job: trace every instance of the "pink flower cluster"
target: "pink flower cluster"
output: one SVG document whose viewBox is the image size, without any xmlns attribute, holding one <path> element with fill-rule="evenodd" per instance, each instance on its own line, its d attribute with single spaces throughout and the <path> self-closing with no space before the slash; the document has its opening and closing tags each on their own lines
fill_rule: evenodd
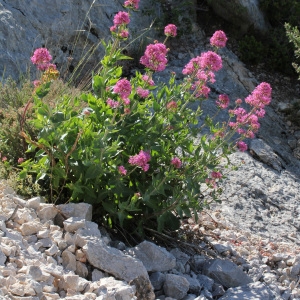
<svg viewBox="0 0 300 300">
<path fill-rule="evenodd" d="M 169 24 L 165 27 L 164 32 L 164 34 L 169 37 L 169 36 L 171 37 L 175 37 L 177 34 L 177 27 L 173 24 Z"/>
<path fill-rule="evenodd" d="M 228 107 L 230 100 L 228 96 L 229 95 L 224 94 L 220 94 L 222 95 L 219 95 L 218 100 L 216 102 L 217 106 L 220 108 L 224 109 Z"/>
<path fill-rule="evenodd" d="M 190 61 L 185 67 L 182 72 L 185 75 L 196 75 L 202 77 L 198 79 L 203 79 L 203 76 L 212 77 L 211 73 L 204 72 L 207 70 L 210 71 L 217 71 L 221 69 L 222 67 L 222 59 L 219 55 L 212 51 L 208 51 L 201 54 L 201 55 L 191 59 Z"/>
<path fill-rule="evenodd" d="M 128 8 L 138 9 L 139 4 L 140 0 L 127 0 L 124 2 L 124 6 Z"/>
<path fill-rule="evenodd" d="M 252 108 L 250 112 L 247 112 L 243 107 L 238 107 L 233 110 L 229 110 L 229 113 L 235 116 L 235 122 L 229 122 L 229 126 L 238 133 L 244 137 L 249 138 L 254 138 L 256 133 L 260 127 L 259 118 L 264 117 L 265 113 L 264 107 L 271 102 L 271 97 L 272 89 L 270 85 L 265 82 L 261 82 L 245 100 L 246 103 L 251 104 Z M 237 147 L 242 151 L 247 151 L 247 144 L 241 141 L 237 142 Z M 242 102 L 239 98 L 236 102 L 238 105 Z"/>
<path fill-rule="evenodd" d="M 125 105 L 129 105 L 130 104 L 130 100 L 128 98 L 130 94 L 132 89 L 131 86 L 130 82 L 126 79 L 120 79 L 116 84 L 113 89 L 114 93 L 120 94 L 119 95 L 120 97 L 123 101 Z"/>
<path fill-rule="evenodd" d="M 196 57 L 191 59 L 189 62 L 184 68 L 182 72 L 185 75 L 189 75 L 194 82 L 191 88 L 195 91 L 194 93 L 196 97 L 203 97 L 207 98 L 210 91 L 209 87 L 205 84 L 209 81 L 214 84 L 215 80 L 215 76 L 214 72 L 219 71 L 222 67 L 222 58 L 216 53 L 212 51 L 207 51 Z M 221 104 L 224 106 L 224 103 Z"/>
<path fill-rule="evenodd" d="M 178 106 L 176 102 L 172 100 L 173 101 L 168 102 L 166 106 L 168 111 L 175 112 L 177 110 L 177 106 Z"/>
<path fill-rule="evenodd" d="M 51 67 L 56 70 L 56 65 L 50 63 L 50 62 L 52 59 L 52 57 L 49 52 L 48 49 L 44 48 L 39 48 L 35 50 L 33 55 L 31 58 L 32 63 L 36 65 L 39 70 L 44 71 Z"/>
<path fill-rule="evenodd" d="M 129 34 L 128 29 L 127 31 L 126 25 L 129 24 L 130 20 L 129 15 L 127 12 L 119 11 L 114 17 L 114 21 L 113 19 L 114 24 L 111 28 L 110 26 L 110 31 L 116 33 L 116 37 L 124 39 L 128 38 Z"/>
<path fill-rule="evenodd" d="M 127 171 L 124 166 L 119 166 L 118 169 L 119 173 L 123 176 L 126 176 L 127 172 Z"/>
<path fill-rule="evenodd" d="M 143 75 L 142 78 L 142 80 L 146 83 L 151 86 L 154 86 L 155 84 L 153 80 L 147 75 Z"/>
<path fill-rule="evenodd" d="M 147 46 L 144 54 L 141 58 L 139 62 L 148 68 L 154 71 L 163 71 L 166 67 L 167 61 L 166 56 L 168 51 L 165 45 L 161 43 L 157 43 L 155 44 L 151 44 Z"/>
<path fill-rule="evenodd" d="M 149 90 L 141 88 L 142 87 L 137 87 L 136 90 L 137 94 L 142 98 L 147 98 L 150 92 L 149 91 Z"/>
<path fill-rule="evenodd" d="M 181 160 L 177 157 L 174 157 L 171 161 L 171 163 L 174 167 L 178 169 L 181 168 L 182 164 Z"/>
<path fill-rule="evenodd" d="M 210 44 L 213 46 L 218 47 L 216 48 L 221 48 L 226 46 L 227 39 L 226 34 L 221 30 L 217 30 L 213 35 L 210 40 Z"/>
<path fill-rule="evenodd" d="M 114 17 L 113 21 L 115 26 L 127 25 L 130 22 L 129 13 L 121 11 L 117 13 Z"/>
<path fill-rule="evenodd" d="M 216 53 L 212 51 L 208 51 L 200 55 L 200 65 L 203 70 L 207 69 L 213 71 L 219 71 L 222 67 L 222 60 L 220 56 Z"/>
<path fill-rule="evenodd" d="M 128 159 L 129 164 L 138 166 L 142 168 L 144 172 L 148 171 L 150 166 L 149 166 L 148 162 L 149 162 L 151 158 L 150 153 L 142 150 L 139 152 L 140 153 L 133 156 L 130 156 L 129 161 Z"/>
<path fill-rule="evenodd" d="M 262 109 L 271 102 L 271 95 L 272 89 L 270 85 L 270 84 L 263 82 L 261 84 L 257 86 L 254 90 L 245 100 L 245 102 L 256 108 L 258 108 Z"/>
<path fill-rule="evenodd" d="M 221 173 L 217 171 L 212 171 L 210 175 L 211 177 L 206 179 L 205 181 L 208 186 L 210 186 L 210 187 L 215 189 L 217 186 L 217 182 L 223 177 L 222 173 Z"/>
<path fill-rule="evenodd" d="M 236 144 L 238 148 L 241 152 L 245 152 L 248 148 L 248 147 L 246 143 L 242 141 L 238 141 Z"/>
<path fill-rule="evenodd" d="M 116 108 L 120 106 L 120 103 L 117 101 L 113 100 L 110 98 L 108 98 L 106 102 L 111 108 Z"/>
</svg>

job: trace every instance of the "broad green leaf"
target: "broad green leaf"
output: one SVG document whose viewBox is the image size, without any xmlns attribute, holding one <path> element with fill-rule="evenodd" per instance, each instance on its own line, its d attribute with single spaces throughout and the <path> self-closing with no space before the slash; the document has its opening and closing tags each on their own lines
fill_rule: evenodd
<svg viewBox="0 0 300 300">
<path fill-rule="evenodd" d="M 100 165 L 96 164 L 98 165 L 93 165 L 89 166 L 89 167 L 86 172 L 85 177 L 86 180 L 90 179 L 94 179 L 98 177 L 101 173 L 101 169 Z"/>
<path fill-rule="evenodd" d="M 45 97 L 49 92 L 50 90 L 51 82 L 46 82 L 48 83 L 43 84 L 36 89 L 35 92 L 37 96 L 41 99 Z"/>
<path fill-rule="evenodd" d="M 179 218 L 174 215 L 173 213 L 169 212 L 165 212 L 164 214 L 160 215 L 157 219 L 157 223 L 158 228 L 157 229 L 160 233 L 166 227 L 171 230 L 175 231 L 176 230 L 180 227 L 180 222 Z"/>
</svg>

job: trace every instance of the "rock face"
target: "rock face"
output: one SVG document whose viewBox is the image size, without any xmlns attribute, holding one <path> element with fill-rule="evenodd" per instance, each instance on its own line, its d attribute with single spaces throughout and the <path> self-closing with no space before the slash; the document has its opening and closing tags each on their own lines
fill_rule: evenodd
<svg viewBox="0 0 300 300">
<path fill-rule="evenodd" d="M 259 0 L 236 0 L 230 1 L 216 0 L 208 1 L 208 3 L 213 9 L 216 14 L 228 21 L 236 25 L 240 26 L 242 31 L 246 32 L 251 25 L 256 29 L 263 33 L 264 33 L 269 29 L 269 25 L 266 21 L 262 12 L 259 7 Z"/>
<path fill-rule="evenodd" d="M 54 1 L 46 0 L 41 2 L 36 0 L 14 0 L 10 1 L 1 1 L 0 6 L 1 19 L 0 20 L 0 63 L 1 67 L 0 76 L 6 78 L 10 76 L 17 80 L 20 74 L 25 74 L 30 70 L 31 76 L 34 80 L 36 77 L 36 71 L 29 59 L 36 48 L 47 47 L 50 51 L 53 57 L 53 63 L 55 63 L 63 76 L 70 72 L 74 73 L 84 55 L 93 49 L 92 55 L 88 55 L 84 68 L 80 67 L 75 76 L 82 75 L 89 72 L 96 66 L 103 56 L 103 49 L 99 45 L 101 39 L 107 40 L 110 36 L 109 28 L 113 25 L 113 16 L 119 11 L 124 9 L 121 4 L 121 1 L 114 0 L 110 1 L 102 0 L 92 1 L 94 0 L 78 1 L 69 0 L 63 1 Z M 132 36 L 137 36 L 142 33 L 144 29 L 150 26 L 151 22 L 155 17 L 142 14 L 142 10 L 146 10 L 148 1 L 141 1 L 139 12 L 132 14 L 130 30 Z M 128 52 L 134 55 L 133 49 L 137 49 L 133 43 Z M 148 32 L 144 37 L 153 37 L 153 30 L 152 33 Z M 155 5 L 151 7 L 156 9 Z"/>
</svg>

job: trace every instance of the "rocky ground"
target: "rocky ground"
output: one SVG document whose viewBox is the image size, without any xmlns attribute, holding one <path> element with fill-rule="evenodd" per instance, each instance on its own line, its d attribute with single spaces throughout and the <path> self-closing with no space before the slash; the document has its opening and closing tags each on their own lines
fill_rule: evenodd
<svg viewBox="0 0 300 300">
<path fill-rule="evenodd" d="M 220 52 L 224 60 L 224 68 L 217 76 L 217 82 L 212 88 L 211 98 L 204 106 L 206 113 L 214 112 L 214 98 L 221 93 L 227 93 L 232 100 L 246 97 L 260 81 L 270 82 L 273 88 L 273 101 L 268 110 L 257 138 L 249 142 L 249 152 L 231 154 L 232 163 L 240 166 L 238 170 L 229 174 L 223 184 L 222 204 L 213 205 L 211 209 L 200 213 L 198 223 L 191 219 L 185 221 L 177 236 L 151 233 L 152 238 L 132 246 L 119 241 L 91 220 L 91 206 L 81 204 L 69 204 L 58 206 L 44 203 L 39 197 L 23 201 L 2 181 L 0 188 L 0 299 L 124 299 L 166 299 L 202 300 L 209 299 L 283 299 L 287 300 L 300 299 L 300 256 L 299 252 L 300 208 L 300 163 L 297 155 L 300 144 L 300 128 L 288 121 L 283 111 L 285 106 L 298 97 L 299 84 L 282 75 L 268 73 L 259 68 L 247 69 L 228 48 Z M 175 45 L 170 44 L 170 62 L 167 70 L 158 74 L 155 80 L 167 80 L 170 71 L 175 71 L 180 81 L 182 67 L 192 58 L 208 47 L 208 39 L 200 32 Z M 219 119 L 226 118 L 225 113 Z"/>
</svg>

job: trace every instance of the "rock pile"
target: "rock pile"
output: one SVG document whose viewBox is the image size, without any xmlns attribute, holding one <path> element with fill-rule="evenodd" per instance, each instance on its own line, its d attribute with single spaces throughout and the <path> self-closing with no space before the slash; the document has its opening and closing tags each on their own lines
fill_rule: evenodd
<svg viewBox="0 0 300 300">
<path fill-rule="evenodd" d="M 102 299 L 111 300 L 182 299 L 186 300 L 227 299 L 300 299 L 300 289 L 298 289 L 300 268 L 300 256 L 294 255 L 297 249 L 292 249 L 286 244 L 273 244 L 267 239 L 263 240 L 228 227 L 215 211 L 213 216 L 201 213 L 198 225 L 191 220 L 182 227 L 197 235 L 205 233 L 207 241 L 197 245 L 199 251 L 188 254 L 178 247 L 168 250 L 148 241 L 144 241 L 135 247 L 127 248 L 122 242 L 112 241 L 103 228 L 98 228 L 97 224 L 91 221 L 92 207 L 86 203 L 57 205 L 44 203 L 40 197 L 33 198 L 26 201 L 19 197 L 1 181 L 0 198 L 1 210 L 0 219 L 0 299 Z"/>
</svg>

